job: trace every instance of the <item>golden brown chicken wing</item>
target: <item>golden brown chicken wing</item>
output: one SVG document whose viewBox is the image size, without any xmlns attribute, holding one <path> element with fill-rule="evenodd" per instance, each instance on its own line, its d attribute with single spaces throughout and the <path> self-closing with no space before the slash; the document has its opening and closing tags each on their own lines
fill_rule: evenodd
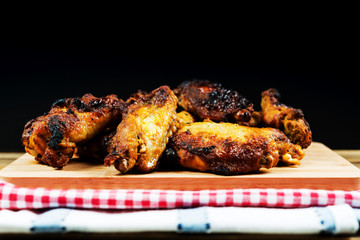
<svg viewBox="0 0 360 240">
<path fill-rule="evenodd" d="M 261 168 L 270 168 L 276 166 L 279 160 L 282 160 L 288 164 L 299 164 L 304 155 L 303 151 L 299 146 L 292 144 L 284 134 L 280 130 L 272 128 L 260 128 L 241 126 L 237 124 L 227 123 L 201 122 L 197 122 L 186 125 L 178 130 L 170 140 L 169 145 L 176 153 L 179 163 L 184 167 L 201 171 L 209 171 L 217 174 L 226 175 L 240 174 L 256 172 Z"/>
<path fill-rule="evenodd" d="M 166 86 L 162 86 L 150 93 L 138 97 L 134 103 L 130 106 L 121 123 L 118 125 L 116 135 L 109 141 L 109 154 L 105 159 L 105 166 L 115 165 L 116 169 L 123 173 L 129 172 L 133 167 L 138 171 L 143 173 L 153 171 L 157 166 L 158 160 L 165 148 L 169 138 L 176 129 L 177 122 L 176 119 L 177 98 L 170 88 Z"/>
<path fill-rule="evenodd" d="M 262 107 L 263 122 L 268 126 L 280 129 L 284 132 L 291 142 L 299 145 L 303 148 L 307 148 L 311 144 L 312 140 L 312 133 L 309 125 L 305 119 L 303 112 L 299 109 L 295 109 L 287 106 L 279 102 L 280 96 L 279 92 L 275 89 L 268 89 L 262 93 L 261 107 Z"/>
<path fill-rule="evenodd" d="M 248 125 L 253 111 L 253 104 L 244 97 L 240 95 L 237 91 L 226 89 L 220 84 L 204 80 L 203 81 L 197 80 L 192 81 L 186 81 L 179 85 L 174 91 L 179 99 L 179 105 L 188 111 L 196 115 L 202 119 L 209 119 L 215 121 L 237 122 L 243 125 Z"/>
<path fill-rule="evenodd" d="M 108 127 L 113 124 L 117 124 L 121 121 L 122 114 L 126 107 L 123 101 L 118 99 L 116 95 L 110 95 L 106 97 L 97 98 L 90 94 L 86 94 L 81 98 L 69 98 L 57 100 L 52 106 L 51 110 L 46 114 L 30 121 L 26 125 L 22 135 L 22 139 L 26 152 L 34 156 L 36 160 L 60 169 L 65 166 L 74 153 L 75 148 L 79 145 L 83 144 L 90 140 Z"/>
</svg>

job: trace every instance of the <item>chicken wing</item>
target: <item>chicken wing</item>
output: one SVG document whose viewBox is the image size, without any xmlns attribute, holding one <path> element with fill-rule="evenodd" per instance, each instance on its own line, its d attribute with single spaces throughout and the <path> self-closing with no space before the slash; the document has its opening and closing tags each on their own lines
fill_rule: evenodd
<svg viewBox="0 0 360 240">
<path fill-rule="evenodd" d="M 170 88 L 166 86 L 162 86 L 150 93 L 138 97 L 134 103 L 130 106 L 121 123 L 118 125 L 116 135 L 109 141 L 109 154 L 105 159 L 105 166 L 109 166 L 114 163 L 116 169 L 121 173 L 125 173 L 134 168 L 138 171 L 144 173 L 154 170 L 157 166 L 159 158 L 165 148 L 169 138 L 176 129 L 177 122 L 176 119 L 177 98 Z"/>
<path fill-rule="evenodd" d="M 253 111 L 253 104 L 244 97 L 240 95 L 237 91 L 226 89 L 220 84 L 204 80 L 195 80 L 193 81 L 186 81 L 179 85 L 174 91 L 179 99 L 179 105 L 188 111 L 196 115 L 202 119 L 209 119 L 215 121 L 224 121 L 237 122 L 243 125 L 248 125 Z"/>
<path fill-rule="evenodd" d="M 239 124 L 227 123 L 203 122 L 197 122 L 186 125 L 178 130 L 170 140 L 169 145 L 176 153 L 178 162 L 184 167 L 201 171 L 209 171 L 218 174 L 225 175 L 242 174 L 256 172 L 261 168 L 270 168 L 276 166 L 279 160 L 283 160 L 289 164 L 299 164 L 304 155 L 303 151 L 299 146 L 292 144 L 284 134 L 280 130 L 272 128 L 259 128 L 237 125 Z"/>
<path fill-rule="evenodd" d="M 126 107 L 123 101 L 118 99 L 116 95 L 110 95 L 106 97 L 97 98 L 90 94 L 86 94 L 81 98 L 69 98 L 57 100 L 52 106 L 51 110 L 46 114 L 30 121 L 26 124 L 22 135 L 22 139 L 25 150 L 39 161 L 59 169 L 63 168 L 68 162 L 73 155 L 76 147 L 88 141 L 100 133 L 112 124 L 118 124 Z"/>
<path fill-rule="evenodd" d="M 280 96 L 279 92 L 275 89 L 268 89 L 262 93 L 261 108 L 262 106 L 263 121 L 267 126 L 277 128 L 283 131 L 290 140 L 291 142 L 299 145 L 303 148 L 307 148 L 311 144 L 312 140 L 312 133 L 309 125 L 305 119 L 302 110 L 289 107 L 279 102 Z"/>
</svg>

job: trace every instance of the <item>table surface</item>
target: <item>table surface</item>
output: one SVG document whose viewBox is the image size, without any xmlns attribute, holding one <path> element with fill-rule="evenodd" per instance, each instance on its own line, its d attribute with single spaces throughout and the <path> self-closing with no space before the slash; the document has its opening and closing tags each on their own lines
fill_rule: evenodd
<svg viewBox="0 0 360 240">
<path fill-rule="evenodd" d="M 107 234 L 105 233 L 100 234 L 78 233 L 73 233 L 56 235 L 52 234 L 19 235 L 9 234 L 0 234 L 0 239 L 12 239 L 18 237 L 26 237 L 26 239 L 46 239 L 50 238 L 55 239 L 80 239 L 86 237 L 86 239 L 120 239 L 118 238 L 127 239 L 265 239 L 309 239 L 309 236 L 305 235 L 272 235 L 250 234 L 214 234 L 210 235 L 196 234 L 186 234 L 168 233 L 152 232 L 150 233 L 126 233 L 116 234 L 112 233 Z M 359 168 L 360 168 L 360 150 L 333 150 L 338 154 Z M 19 152 L 15 153 L 13 152 L 0 153 L 0 170 L 25 153 Z M 360 239 L 360 235 L 356 236 L 330 236 L 328 237 L 339 239 Z M 324 236 L 319 236 L 311 236 L 311 239 L 324 239 Z"/>
</svg>

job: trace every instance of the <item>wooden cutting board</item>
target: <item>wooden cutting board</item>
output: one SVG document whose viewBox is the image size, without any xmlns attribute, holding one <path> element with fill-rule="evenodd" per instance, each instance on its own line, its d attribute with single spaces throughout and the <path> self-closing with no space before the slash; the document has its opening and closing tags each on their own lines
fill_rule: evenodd
<svg viewBox="0 0 360 240">
<path fill-rule="evenodd" d="M 262 169 L 258 174 L 252 174 L 233 176 L 222 176 L 209 173 L 205 173 L 188 171 L 159 171 L 147 174 L 133 174 L 119 175 L 116 169 L 112 167 L 105 167 L 100 163 L 92 163 L 83 161 L 80 159 L 73 159 L 61 170 L 57 170 L 45 165 L 37 163 L 32 156 L 25 154 L 0 171 L 0 178 L 17 186 L 28 187 L 62 188 L 65 189 L 73 188 L 84 189 L 88 188 L 97 189 L 163 189 L 186 190 L 217 189 L 244 188 L 304 188 L 338 190 L 359 190 L 360 170 L 343 158 L 322 144 L 314 142 L 309 148 L 305 150 L 306 156 L 302 161 L 301 166 L 277 167 L 270 169 Z"/>
</svg>

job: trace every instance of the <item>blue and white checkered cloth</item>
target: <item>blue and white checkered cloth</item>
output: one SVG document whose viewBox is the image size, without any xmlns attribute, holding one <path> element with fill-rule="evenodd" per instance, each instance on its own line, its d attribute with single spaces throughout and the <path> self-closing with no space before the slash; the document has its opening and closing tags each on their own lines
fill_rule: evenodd
<svg viewBox="0 0 360 240">
<path fill-rule="evenodd" d="M 355 209 L 346 204 L 332 206 L 289 209 L 238 207 L 204 207 L 184 209 L 127 211 L 114 211 L 108 212 L 102 211 L 59 208 L 40 213 L 29 210 L 14 211 L 10 210 L 0 210 L 0 233 L 38 233 L 61 232 L 154 232 L 203 233 L 240 233 L 263 234 L 355 234 L 359 231 L 360 209 Z"/>
</svg>

